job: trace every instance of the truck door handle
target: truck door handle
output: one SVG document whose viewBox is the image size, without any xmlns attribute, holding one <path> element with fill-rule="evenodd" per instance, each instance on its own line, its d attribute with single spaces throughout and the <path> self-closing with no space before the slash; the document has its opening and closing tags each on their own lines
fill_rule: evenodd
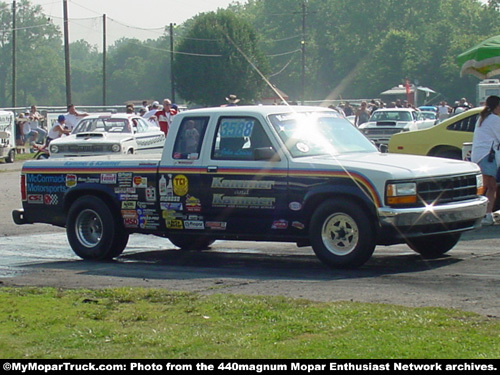
<svg viewBox="0 0 500 375">
<path fill-rule="evenodd" d="M 210 173 L 216 173 L 218 171 L 218 167 L 216 166 L 208 166 L 207 168 L 207 172 Z"/>
</svg>

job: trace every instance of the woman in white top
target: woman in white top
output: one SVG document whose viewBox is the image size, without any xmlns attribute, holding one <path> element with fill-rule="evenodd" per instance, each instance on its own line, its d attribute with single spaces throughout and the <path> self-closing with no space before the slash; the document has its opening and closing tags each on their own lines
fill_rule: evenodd
<svg viewBox="0 0 500 375">
<path fill-rule="evenodd" d="M 486 104 L 480 115 L 474 131 L 471 160 L 479 165 L 483 176 L 483 184 L 486 191 L 485 194 L 489 201 L 487 208 L 487 214 L 483 221 L 483 225 L 491 225 L 494 223 L 492 213 L 496 197 L 497 187 L 496 176 L 497 178 L 498 167 L 495 155 L 490 156 L 490 151 L 493 149 L 497 154 L 500 153 L 499 147 L 500 141 L 500 97 L 496 96 L 489 96 L 486 101 Z"/>
</svg>

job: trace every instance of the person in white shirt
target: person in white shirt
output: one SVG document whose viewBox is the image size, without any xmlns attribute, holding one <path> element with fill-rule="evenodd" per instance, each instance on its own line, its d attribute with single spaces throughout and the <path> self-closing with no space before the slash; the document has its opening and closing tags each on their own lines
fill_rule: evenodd
<svg viewBox="0 0 500 375">
<path fill-rule="evenodd" d="M 451 107 L 447 105 L 448 104 L 444 101 L 441 101 L 438 107 L 437 106 L 438 112 L 438 116 L 439 122 L 440 122 L 448 118 L 450 113 Z"/>
<path fill-rule="evenodd" d="M 480 112 L 473 136 L 473 141 L 471 155 L 471 161 L 478 164 L 481 170 L 483 177 L 483 185 L 485 189 L 485 195 L 488 199 L 487 213 L 482 222 L 483 225 L 490 225 L 494 224 L 492 213 L 496 198 L 497 186 L 497 177 L 500 155 L 500 97 L 496 96 L 488 96 L 484 109 Z"/>
<path fill-rule="evenodd" d="M 65 123 L 65 117 L 64 115 L 60 115 L 59 114 L 57 123 L 54 124 L 50 130 L 49 130 L 47 139 L 46 146 L 48 146 L 52 140 L 59 138 L 64 134 L 66 135 L 70 134 L 70 130 L 66 128 Z"/>
<path fill-rule="evenodd" d="M 88 116 L 88 113 L 81 112 L 77 112 L 73 103 L 67 106 L 69 112 L 65 114 L 65 123 L 68 130 L 72 131 L 75 126 L 76 126 L 80 119 L 86 116 Z"/>
</svg>

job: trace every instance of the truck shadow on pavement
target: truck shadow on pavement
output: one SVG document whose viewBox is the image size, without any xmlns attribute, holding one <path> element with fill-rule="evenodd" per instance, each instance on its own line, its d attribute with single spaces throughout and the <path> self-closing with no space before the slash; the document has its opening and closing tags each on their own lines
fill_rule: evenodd
<svg viewBox="0 0 500 375">
<path fill-rule="evenodd" d="M 107 262 L 96 262 L 79 260 L 75 261 L 60 261 L 27 265 L 26 268 L 65 270 L 74 272 L 80 275 L 127 278 L 153 279 L 162 280 L 210 279 L 219 278 L 278 280 L 284 279 L 295 280 L 331 280 L 369 278 L 387 275 L 407 273 L 416 273 L 449 266 L 462 260 L 446 255 L 438 259 L 428 260 L 423 259 L 417 254 L 375 254 L 366 264 L 357 269 L 332 269 L 320 262 L 314 255 L 300 254 L 261 254 L 240 252 L 204 251 L 154 250 L 155 251 L 126 252 L 116 260 Z"/>
</svg>

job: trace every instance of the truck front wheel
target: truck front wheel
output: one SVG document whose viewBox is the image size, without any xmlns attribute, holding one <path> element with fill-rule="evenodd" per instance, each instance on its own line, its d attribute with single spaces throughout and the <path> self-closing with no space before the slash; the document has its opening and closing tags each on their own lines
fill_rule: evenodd
<svg viewBox="0 0 500 375">
<path fill-rule="evenodd" d="M 15 161 L 16 155 L 16 151 L 15 149 L 11 149 L 8 153 L 7 157 L 5 159 L 6 163 L 13 163 Z"/>
<path fill-rule="evenodd" d="M 353 268 L 358 267 L 365 263 L 372 255 L 374 251 L 376 243 L 375 238 L 375 231 L 368 215 L 364 213 L 361 207 L 352 201 L 328 200 L 318 207 L 311 218 L 310 233 L 311 244 L 315 253 L 320 260 L 331 267 L 340 268 Z"/>
<path fill-rule="evenodd" d="M 418 253 L 423 257 L 428 259 L 437 258 L 452 249 L 457 243 L 461 236 L 460 232 L 457 234 L 444 234 L 425 237 L 412 239 L 408 239 L 407 242 L 408 246 L 413 250 Z"/>
<path fill-rule="evenodd" d="M 208 238 L 204 236 L 192 235 L 186 236 L 188 235 L 175 235 L 167 237 L 171 243 L 177 247 L 183 250 L 205 250 L 209 248 L 209 246 L 215 242 L 215 240 Z"/>
<path fill-rule="evenodd" d="M 72 204 L 68 214 L 66 229 L 68 241 L 74 252 L 80 257 L 86 260 L 107 260 L 118 256 L 122 253 L 126 246 L 128 241 L 129 235 L 124 229 L 119 219 L 118 215 L 115 215 L 104 201 L 99 198 L 92 196 L 84 196 L 79 198 Z"/>
</svg>

